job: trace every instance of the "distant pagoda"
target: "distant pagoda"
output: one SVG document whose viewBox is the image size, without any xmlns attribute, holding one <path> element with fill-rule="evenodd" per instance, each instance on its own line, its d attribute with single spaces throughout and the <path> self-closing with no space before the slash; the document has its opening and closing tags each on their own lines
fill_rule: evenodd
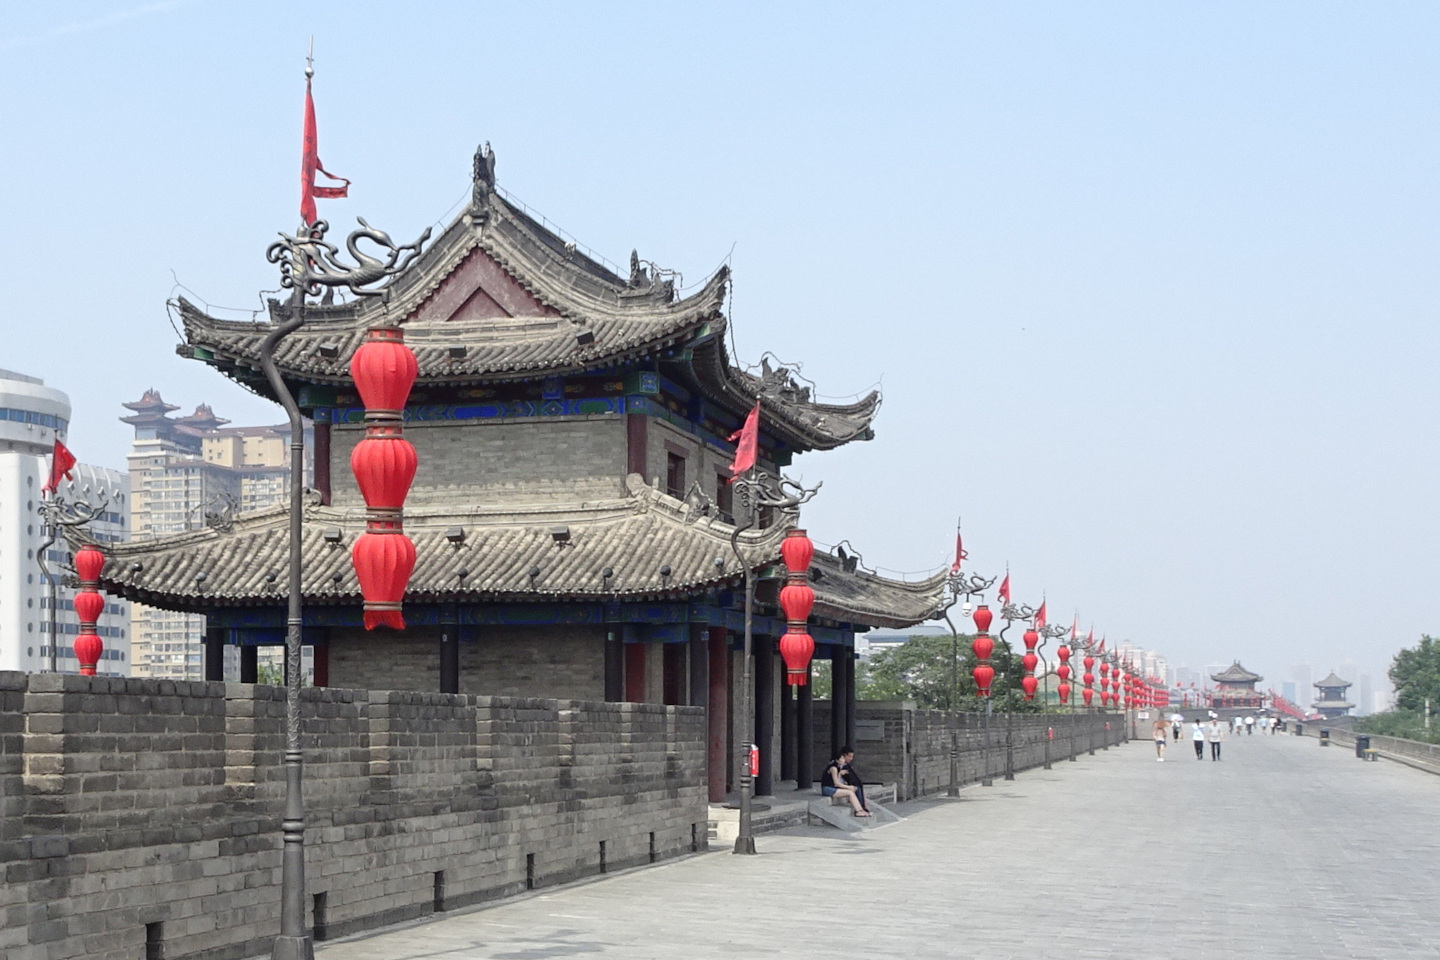
<svg viewBox="0 0 1440 960">
<path fill-rule="evenodd" d="M 1328 676 L 1314 684 L 1318 691 L 1318 695 L 1312 706 L 1324 719 L 1333 719 L 1347 715 L 1355 706 L 1347 702 L 1346 689 L 1353 684 L 1339 677 L 1333 670 Z"/>
<path fill-rule="evenodd" d="M 1255 690 L 1255 685 L 1262 680 L 1262 676 L 1246 670 L 1237 660 L 1222 672 L 1211 675 L 1211 680 L 1217 684 L 1217 688 L 1209 692 L 1209 698 L 1212 709 L 1250 710 L 1261 709 L 1265 707 L 1265 693 Z"/>
</svg>

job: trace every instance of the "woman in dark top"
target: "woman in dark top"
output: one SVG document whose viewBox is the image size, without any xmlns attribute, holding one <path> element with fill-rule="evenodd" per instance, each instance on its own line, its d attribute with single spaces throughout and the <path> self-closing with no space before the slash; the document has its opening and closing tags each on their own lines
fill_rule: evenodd
<svg viewBox="0 0 1440 960">
<path fill-rule="evenodd" d="M 844 746 L 838 757 L 827 765 L 821 779 L 822 794 L 827 797 L 840 796 L 848 800 L 856 817 L 867 817 L 871 815 L 863 802 L 859 787 L 847 781 L 847 774 L 851 773 L 850 766 L 854 758 L 854 752 L 850 746 Z"/>
</svg>

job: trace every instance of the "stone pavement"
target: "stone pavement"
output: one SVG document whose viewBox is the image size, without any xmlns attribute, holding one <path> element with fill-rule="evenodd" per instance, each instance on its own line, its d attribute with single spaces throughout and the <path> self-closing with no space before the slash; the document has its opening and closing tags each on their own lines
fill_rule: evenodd
<svg viewBox="0 0 1440 960">
<path fill-rule="evenodd" d="M 543 960 L 547 958 L 730 958 L 747 956 L 893 958 L 1203 960 L 1373 958 L 1381 960 L 1440 956 L 1440 778 L 1391 762 L 1364 763 L 1339 747 L 1320 748 L 1314 739 L 1257 735 L 1229 739 L 1221 762 L 1196 762 L 1188 739 L 1171 745 L 1166 763 L 1155 763 L 1152 744 L 1138 741 L 988 788 L 968 787 L 959 799 L 909 804 L 907 821 L 852 839 L 811 827 L 759 838 L 760 855 L 750 858 L 714 852 L 361 938 L 316 945 L 320 960 Z"/>
</svg>

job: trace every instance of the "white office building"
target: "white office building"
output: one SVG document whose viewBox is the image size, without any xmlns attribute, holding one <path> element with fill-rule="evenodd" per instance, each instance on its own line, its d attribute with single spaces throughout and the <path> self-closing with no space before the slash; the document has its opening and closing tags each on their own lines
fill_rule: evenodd
<svg viewBox="0 0 1440 960">
<path fill-rule="evenodd" d="M 55 440 L 65 441 L 72 409 L 67 396 L 37 378 L 0 370 L 0 670 L 35 672 L 78 672 L 73 644 L 79 625 L 72 606 L 74 589 L 57 581 L 54 595 L 37 558 L 47 540 L 41 506 Z M 70 503 L 80 499 L 105 510 L 85 529 L 101 543 L 127 539 L 128 488 L 126 474 L 107 468 L 78 463 L 72 470 L 72 479 L 61 483 L 58 494 Z M 96 628 L 105 648 L 96 670 L 102 675 L 129 676 L 129 603 L 109 596 Z M 70 552 L 63 538 L 44 550 L 45 565 L 59 578 L 70 571 Z"/>
</svg>

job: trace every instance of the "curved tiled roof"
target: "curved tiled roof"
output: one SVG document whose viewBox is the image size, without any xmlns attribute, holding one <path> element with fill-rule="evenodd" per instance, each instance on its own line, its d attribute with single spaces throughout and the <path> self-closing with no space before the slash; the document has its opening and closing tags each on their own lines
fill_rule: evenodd
<svg viewBox="0 0 1440 960">
<path fill-rule="evenodd" d="M 1260 675 L 1249 672 L 1236 661 L 1231 666 L 1219 673 L 1211 675 L 1212 680 L 1223 683 L 1246 683 L 1257 682 L 1263 679 Z"/>
<path fill-rule="evenodd" d="M 1345 680 L 1332 671 L 1327 677 L 1313 684 L 1316 688 L 1347 688 L 1353 684 Z"/>
<path fill-rule="evenodd" d="M 816 594 L 814 615 L 841 621 L 888 628 L 905 628 L 932 618 L 937 614 L 946 577 L 945 570 L 920 581 L 897 581 L 848 565 L 837 557 L 817 551 L 812 562 L 811 581 Z"/>
<path fill-rule="evenodd" d="M 468 208 L 388 286 L 386 297 L 363 297 L 347 304 L 306 304 L 306 324 L 279 343 L 275 358 L 283 376 L 292 381 L 331 385 L 349 384 L 348 363 L 370 326 L 400 322 L 420 365 L 416 387 L 527 380 L 612 368 L 635 359 L 691 348 L 693 368 L 702 388 L 719 403 L 741 414 L 764 396 L 766 429 L 798 449 L 829 449 L 855 439 L 867 439 L 881 400 L 876 391 L 853 404 L 828 404 L 774 390 L 733 364 L 723 344 L 727 321 L 722 311 L 729 282 L 729 267 L 721 267 L 695 294 L 676 300 L 672 283 L 642 274 L 629 283 L 596 263 L 492 190 L 481 190 Z M 175 303 L 183 328 L 182 353 L 203 359 L 232 378 L 267 396 L 271 391 L 260 370 L 260 346 L 270 323 L 218 319 L 182 297 Z M 483 255 L 485 270 L 499 271 L 530 298 L 514 315 L 448 320 L 449 309 L 431 308 L 447 279 Z M 271 301 L 272 318 L 287 314 L 289 306 Z"/>
<path fill-rule="evenodd" d="M 581 505 L 406 512 L 405 527 L 417 547 L 417 562 L 406 596 L 407 601 L 543 602 L 642 600 L 692 595 L 711 587 L 736 585 L 744 572 L 730 548 L 731 525 L 694 513 L 687 505 L 646 486 L 635 477 L 627 498 Z M 103 545 L 107 557 L 100 586 L 107 592 L 166 609 L 200 611 L 229 606 L 274 606 L 283 602 L 288 556 L 287 511 L 278 508 L 242 516 L 228 529 L 208 529 L 163 538 Z M 847 571 L 840 561 L 818 552 L 815 561 L 816 616 L 850 623 L 901 628 L 928 618 L 935 609 L 943 576 L 913 583 L 890 580 L 864 571 Z M 361 599 L 350 558 L 350 545 L 364 529 L 363 511 L 310 505 L 303 523 L 303 593 L 306 604 L 358 605 Z M 762 531 L 745 531 L 740 537 L 741 551 L 752 570 L 776 563 L 786 526 L 779 524 Z M 446 536 L 458 526 L 465 536 L 457 545 Z M 564 546 L 552 533 L 564 527 Z"/>
</svg>

